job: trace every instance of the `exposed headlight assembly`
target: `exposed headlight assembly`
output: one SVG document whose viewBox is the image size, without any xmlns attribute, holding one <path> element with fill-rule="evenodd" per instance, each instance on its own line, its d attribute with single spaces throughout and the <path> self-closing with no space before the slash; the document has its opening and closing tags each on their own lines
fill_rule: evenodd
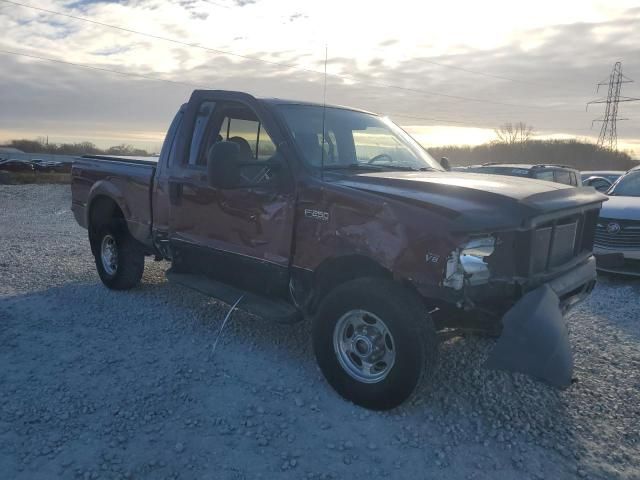
<svg viewBox="0 0 640 480">
<path fill-rule="evenodd" d="M 488 267 L 484 260 L 495 251 L 496 239 L 492 235 L 474 238 L 450 254 L 447 260 L 444 285 L 457 290 L 461 289 L 464 285 L 465 281 L 470 285 L 477 285 L 485 283 L 489 280 L 490 274 Z"/>
</svg>

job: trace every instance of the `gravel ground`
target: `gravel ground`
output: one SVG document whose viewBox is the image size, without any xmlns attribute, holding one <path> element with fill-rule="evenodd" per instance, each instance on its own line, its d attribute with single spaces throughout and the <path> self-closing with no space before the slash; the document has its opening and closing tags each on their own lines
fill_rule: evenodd
<svg viewBox="0 0 640 480">
<path fill-rule="evenodd" d="M 569 315 L 572 342 L 575 348 L 578 383 L 561 393 L 524 377 L 479 368 L 493 341 L 479 338 L 455 338 L 441 345 L 441 364 L 431 386 L 418 394 L 414 402 L 387 413 L 372 413 L 341 400 L 323 380 L 311 354 L 308 323 L 282 327 L 239 312 L 233 314 L 214 355 L 211 349 L 228 306 L 165 281 L 166 263 L 147 261 L 142 287 L 126 292 L 110 292 L 99 283 L 84 230 L 77 226 L 69 209 L 71 196 L 67 186 L 0 186 L 0 477 L 9 479 L 96 478 L 211 479 L 333 479 L 344 478 L 479 479 L 640 478 L 640 282 L 603 277 L 591 298 Z"/>
</svg>

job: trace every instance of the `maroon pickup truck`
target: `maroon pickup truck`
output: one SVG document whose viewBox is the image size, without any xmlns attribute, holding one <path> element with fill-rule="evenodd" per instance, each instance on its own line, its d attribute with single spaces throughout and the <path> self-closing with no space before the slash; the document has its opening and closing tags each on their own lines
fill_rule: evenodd
<svg viewBox="0 0 640 480">
<path fill-rule="evenodd" d="M 172 262 L 167 278 L 208 294 L 250 312 L 282 323 L 311 318 L 314 352 L 327 381 L 344 397 L 367 408 L 390 409 L 404 401 L 435 368 L 440 333 L 461 330 L 501 334 L 485 365 L 529 374 L 560 388 L 571 383 L 573 362 L 563 314 L 592 291 L 596 277 L 592 246 L 598 212 L 605 197 L 590 188 L 575 188 L 537 180 L 447 171 L 403 130 L 384 117 L 355 109 L 276 99 L 259 99 L 245 93 L 224 91 L 195 91 L 172 121 L 158 161 L 91 156 L 78 159 L 72 169 L 72 209 L 79 224 L 88 229 L 89 241 L 101 281 L 111 289 L 132 289 L 142 278 L 145 255 Z"/>
</svg>

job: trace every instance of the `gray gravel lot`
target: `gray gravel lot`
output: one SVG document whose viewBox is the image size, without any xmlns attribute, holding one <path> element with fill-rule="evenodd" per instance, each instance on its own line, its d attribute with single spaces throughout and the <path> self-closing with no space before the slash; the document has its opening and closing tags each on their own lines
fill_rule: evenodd
<svg viewBox="0 0 640 480">
<path fill-rule="evenodd" d="M 340 478 L 481 479 L 640 478 L 640 282 L 616 278 L 602 278 L 591 299 L 569 314 L 571 337 L 575 349 L 578 383 L 561 393 L 522 376 L 485 370 L 479 367 L 493 343 L 485 338 L 454 338 L 441 346 L 441 365 L 431 386 L 419 393 L 414 402 L 388 413 L 373 413 L 345 402 L 323 381 L 310 348 L 308 323 L 281 327 L 241 313 L 234 313 L 213 357 L 210 351 L 228 306 L 165 281 L 166 263 L 147 261 L 142 287 L 126 292 L 108 291 L 98 280 L 84 230 L 77 226 L 71 213 L 68 186 L 0 186 L 0 477 L 10 479 L 86 478 L 219 479 L 336 479 Z"/>
</svg>

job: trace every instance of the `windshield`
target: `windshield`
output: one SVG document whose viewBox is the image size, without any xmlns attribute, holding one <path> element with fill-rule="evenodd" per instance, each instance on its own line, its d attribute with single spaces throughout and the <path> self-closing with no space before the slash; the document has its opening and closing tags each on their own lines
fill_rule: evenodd
<svg viewBox="0 0 640 480">
<path fill-rule="evenodd" d="M 320 106 L 296 105 L 279 105 L 279 109 L 292 133 L 297 145 L 302 152 L 306 163 L 313 167 L 319 168 L 323 166 L 325 170 L 352 169 L 381 170 L 444 170 L 415 140 L 388 119 L 370 114 L 339 108 L 324 108 Z M 323 109 L 325 130 L 323 142 Z"/>
<path fill-rule="evenodd" d="M 627 174 L 620 178 L 618 182 L 614 185 L 608 193 L 609 195 L 618 196 L 625 196 L 640 197 L 640 171 L 634 171 Z"/>
<path fill-rule="evenodd" d="M 582 174 L 581 177 L 583 182 L 592 177 L 601 177 L 606 179 L 611 182 L 615 182 L 621 175 L 621 173 L 615 173 L 599 172 L 596 171 L 592 172 L 587 172 Z"/>
</svg>

